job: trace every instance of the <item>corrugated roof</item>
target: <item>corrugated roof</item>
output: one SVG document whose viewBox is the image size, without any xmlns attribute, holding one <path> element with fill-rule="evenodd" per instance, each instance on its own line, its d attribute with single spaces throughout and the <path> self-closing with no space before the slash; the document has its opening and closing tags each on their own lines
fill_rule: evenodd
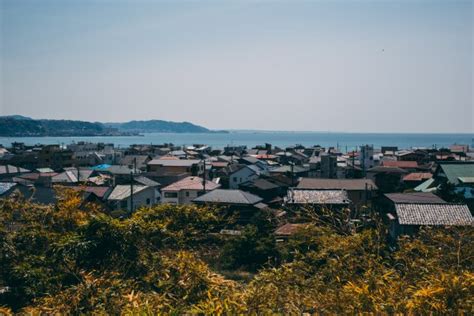
<svg viewBox="0 0 474 316">
<path fill-rule="evenodd" d="M 416 192 L 414 193 L 393 193 L 385 194 L 386 197 L 395 203 L 422 203 L 443 204 L 448 203 L 436 195 L 432 193 L 426 192 Z"/>
<path fill-rule="evenodd" d="M 150 161 L 149 160 L 148 165 L 157 165 L 166 166 L 185 167 L 190 167 L 201 162 L 201 160 L 193 159 L 154 159 Z"/>
<path fill-rule="evenodd" d="M 254 205 L 262 201 L 262 198 L 250 193 L 239 190 L 232 190 L 216 189 L 195 199 L 194 198 L 194 202 L 203 203 L 232 204 L 249 205 Z"/>
<path fill-rule="evenodd" d="M 26 173 L 31 171 L 29 170 L 11 165 L 0 165 L 0 174 L 11 174 Z"/>
<path fill-rule="evenodd" d="M 117 185 L 113 190 L 108 197 L 108 200 L 121 200 L 125 199 L 129 197 L 131 193 L 131 190 L 130 185 Z M 150 187 L 146 186 L 138 185 L 133 185 L 133 190 L 134 194 L 136 194 Z"/>
<path fill-rule="evenodd" d="M 87 187 L 81 186 L 77 186 L 79 187 L 70 187 L 74 190 L 84 192 L 92 193 L 98 197 L 100 198 L 104 198 L 106 194 L 111 188 L 109 187 L 99 187 L 85 186 Z"/>
<path fill-rule="evenodd" d="M 350 201 L 346 191 L 344 190 L 309 190 L 293 189 L 289 189 L 287 196 L 287 203 L 294 204 L 310 204 L 329 205 L 340 204 L 344 205 L 350 203 Z"/>
<path fill-rule="evenodd" d="M 462 177 L 474 177 L 474 162 L 465 162 L 461 163 L 459 162 L 457 163 L 442 163 L 439 165 L 442 170 L 446 175 L 448 179 L 449 182 L 456 185 L 459 183 L 459 178 Z"/>
<path fill-rule="evenodd" d="M 143 185 L 154 187 L 154 186 L 158 186 L 161 184 L 147 177 L 143 176 L 136 176 L 138 177 L 134 177 L 134 180 L 139 183 Z"/>
<path fill-rule="evenodd" d="M 462 204 L 424 204 L 408 203 L 406 204 L 396 204 L 396 210 L 398 221 L 401 225 L 417 225 L 440 226 L 471 226 L 474 224 L 474 220 L 467 206 Z"/>
<path fill-rule="evenodd" d="M 309 168 L 303 167 L 298 165 L 294 166 L 292 166 L 286 165 L 282 166 L 270 169 L 269 172 L 274 173 L 292 173 L 290 172 L 297 173 L 305 172 L 309 171 Z"/>
<path fill-rule="evenodd" d="M 292 235 L 300 229 L 304 227 L 309 225 L 310 224 L 298 223 L 288 223 L 280 227 L 275 231 L 275 235 L 280 236 L 290 236 Z"/>
<path fill-rule="evenodd" d="M 302 178 L 297 186 L 298 189 L 304 189 L 327 190 L 337 190 L 358 191 L 367 189 L 370 190 L 376 190 L 378 189 L 374 182 L 370 179 L 331 179 L 309 178 Z"/>
<path fill-rule="evenodd" d="M 173 183 L 169 185 L 162 189 L 162 191 L 171 191 L 190 190 L 194 190 L 201 191 L 204 189 L 203 186 L 203 179 L 199 177 L 194 176 L 190 176 Z M 219 187 L 220 187 L 220 185 L 208 180 L 206 180 L 206 191 L 214 190 L 215 189 Z"/>
<path fill-rule="evenodd" d="M 399 167 L 380 166 L 376 166 L 367 170 L 368 172 L 377 173 L 386 173 L 401 174 L 405 174 L 409 172 Z"/>
<path fill-rule="evenodd" d="M 433 177 L 431 173 L 417 172 L 415 173 L 411 173 L 405 176 L 404 175 L 403 181 L 424 181 Z"/>
<path fill-rule="evenodd" d="M 436 191 L 437 187 L 432 185 L 435 183 L 435 179 L 432 178 L 425 181 L 413 189 L 418 192 L 427 192 Z"/>
<path fill-rule="evenodd" d="M 415 161 L 391 161 L 385 160 L 387 161 L 382 161 L 382 166 L 390 167 L 407 168 L 416 168 L 418 167 L 418 163 Z"/>
<path fill-rule="evenodd" d="M 459 177 L 458 180 L 462 183 L 467 183 L 471 184 L 474 183 L 474 177 Z"/>
</svg>

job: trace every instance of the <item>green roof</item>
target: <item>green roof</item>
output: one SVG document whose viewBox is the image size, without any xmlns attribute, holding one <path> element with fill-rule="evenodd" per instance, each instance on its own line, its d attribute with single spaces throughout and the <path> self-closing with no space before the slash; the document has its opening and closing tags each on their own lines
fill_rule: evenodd
<svg viewBox="0 0 474 316">
<path fill-rule="evenodd" d="M 474 183 L 474 177 L 459 177 L 458 180 L 462 183 Z"/>
<path fill-rule="evenodd" d="M 418 192 L 429 192 L 434 191 L 438 188 L 435 186 L 432 187 L 433 183 L 434 185 L 435 179 L 432 178 L 425 181 L 413 189 Z"/>
<path fill-rule="evenodd" d="M 446 164 L 440 164 L 440 167 L 447 177 L 449 182 L 456 185 L 459 183 L 459 178 L 470 177 L 474 177 L 474 163 L 448 163 Z"/>
</svg>

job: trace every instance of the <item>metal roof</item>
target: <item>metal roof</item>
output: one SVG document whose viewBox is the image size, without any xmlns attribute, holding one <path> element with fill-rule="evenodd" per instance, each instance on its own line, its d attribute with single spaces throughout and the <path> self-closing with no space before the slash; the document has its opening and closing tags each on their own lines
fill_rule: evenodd
<svg viewBox="0 0 474 316">
<path fill-rule="evenodd" d="M 31 171 L 29 170 L 11 165 L 0 165 L 0 174 L 9 174 L 26 173 Z"/>
<path fill-rule="evenodd" d="M 150 161 L 149 160 L 148 165 L 153 165 L 181 167 L 190 167 L 201 162 L 201 160 L 193 159 L 154 159 Z"/>
<path fill-rule="evenodd" d="M 385 194 L 386 197 L 395 203 L 422 203 L 443 204 L 448 203 L 436 195 L 432 193 L 426 192 L 416 192 L 414 193 L 393 193 Z"/>
<path fill-rule="evenodd" d="M 456 162 L 458 163 L 441 163 L 439 166 L 446 176 L 449 182 L 456 185 L 459 183 L 459 178 L 466 177 L 474 177 L 474 162 L 466 162 L 462 163 Z"/>
<path fill-rule="evenodd" d="M 428 204 L 409 203 L 395 204 L 399 224 L 404 225 L 453 226 L 470 226 L 474 225 L 474 219 L 471 214 L 467 205 L 461 204 Z"/>
<path fill-rule="evenodd" d="M 370 179 L 331 179 L 309 178 L 302 178 L 297 186 L 298 189 L 303 189 L 326 190 L 336 190 L 359 191 L 367 189 L 370 190 L 376 190 L 378 189 L 374 182 Z"/>
<path fill-rule="evenodd" d="M 129 185 L 117 185 L 113 190 L 108 197 L 108 200 L 122 200 L 128 198 L 131 194 L 131 186 Z M 147 186 L 137 185 L 133 185 L 133 193 L 136 194 L 144 190 L 150 188 Z"/>
<path fill-rule="evenodd" d="M 262 198 L 253 194 L 239 190 L 232 190 L 216 189 L 193 200 L 194 202 L 203 203 L 229 204 L 254 205 L 262 201 Z"/>
<path fill-rule="evenodd" d="M 303 223 L 288 223 L 280 227 L 275 231 L 275 235 L 282 236 L 290 236 L 292 235 L 300 229 L 304 227 L 308 226 L 311 224 Z"/>
</svg>

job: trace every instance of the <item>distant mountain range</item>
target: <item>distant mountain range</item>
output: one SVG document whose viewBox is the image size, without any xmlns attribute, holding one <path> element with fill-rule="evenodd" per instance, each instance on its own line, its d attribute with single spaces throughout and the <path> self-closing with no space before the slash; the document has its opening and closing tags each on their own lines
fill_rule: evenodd
<svg viewBox="0 0 474 316">
<path fill-rule="evenodd" d="M 187 122 L 174 122 L 159 120 L 137 121 L 133 121 L 122 123 L 111 123 L 91 122 L 71 120 L 53 120 L 41 119 L 39 120 L 19 115 L 13 115 L 9 116 L 0 116 L 0 136 L 7 137 L 48 136 L 119 136 L 136 135 L 140 133 L 154 132 L 171 133 L 207 133 L 226 132 L 224 131 L 212 131 L 204 127 Z"/>
</svg>

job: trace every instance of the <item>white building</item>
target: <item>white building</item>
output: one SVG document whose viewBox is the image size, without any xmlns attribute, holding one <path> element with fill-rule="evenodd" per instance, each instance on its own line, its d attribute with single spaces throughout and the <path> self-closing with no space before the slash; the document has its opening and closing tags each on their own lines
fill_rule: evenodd
<svg viewBox="0 0 474 316">
<path fill-rule="evenodd" d="M 260 176 L 261 171 L 257 166 L 253 165 L 241 165 L 243 166 L 230 174 L 229 179 L 229 188 L 232 189 L 238 189 L 240 184 L 246 182 L 256 179 Z"/>
<path fill-rule="evenodd" d="M 162 189 L 162 203 L 179 204 L 189 204 L 196 198 L 204 193 L 203 178 L 198 177 L 194 176 L 190 176 L 176 182 Z M 210 181 L 206 180 L 206 184 L 205 191 L 206 193 L 220 187 L 220 184 Z"/>
<path fill-rule="evenodd" d="M 160 198 L 158 191 L 153 187 L 146 186 L 140 185 L 133 185 L 133 210 L 132 208 L 131 189 L 131 185 L 117 185 L 110 194 L 107 198 L 107 200 L 112 209 L 117 210 L 122 210 L 133 211 L 141 207 L 146 206 L 151 206 L 159 202 Z"/>
</svg>

